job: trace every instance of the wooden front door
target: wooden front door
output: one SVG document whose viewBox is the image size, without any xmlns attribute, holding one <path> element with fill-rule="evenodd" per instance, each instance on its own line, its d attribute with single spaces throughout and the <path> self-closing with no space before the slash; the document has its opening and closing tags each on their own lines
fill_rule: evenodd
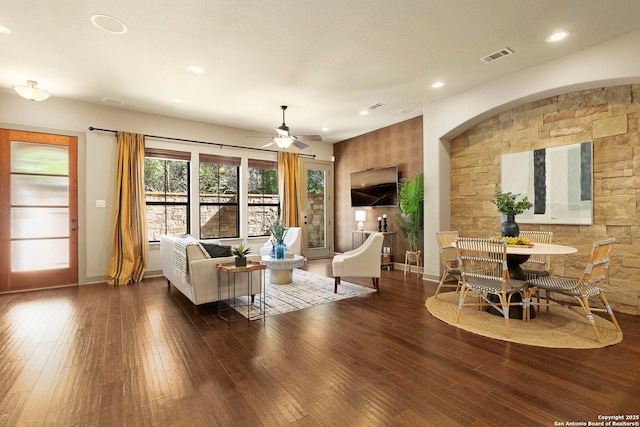
<svg viewBox="0 0 640 427">
<path fill-rule="evenodd" d="M 0 129 L 0 292 L 16 291 L 78 284 L 77 218 L 77 137 Z"/>
</svg>

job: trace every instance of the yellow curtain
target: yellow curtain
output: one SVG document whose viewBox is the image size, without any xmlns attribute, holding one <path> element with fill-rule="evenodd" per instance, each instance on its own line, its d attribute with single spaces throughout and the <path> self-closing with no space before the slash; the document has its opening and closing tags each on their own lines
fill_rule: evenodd
<svg viewBox="0 0 640 427">
<path fill-rule="evenodd" d="M 110 262 L 108 283 L 115 285 L 126 285 L 132 282 L 138 282 L 142 280 L 147 265 L 148 255 L 148 247 L 146 227 L 146 212 L 143 173 L 144 163 L 144 135 L 124 132 L 117 132 L 117 139 L 118 153 L 116 207 L 112 251 Z"/>
<path fill-rule="evenodd" d="M 278 184 L 281 197 L 280 206 L 281 204 L 281 220 L 289 227 L 299 227 L 299 191 L 298 187 L 300 179 L 299 154 L 281 151 L 278 154 Z"/>
</svg>

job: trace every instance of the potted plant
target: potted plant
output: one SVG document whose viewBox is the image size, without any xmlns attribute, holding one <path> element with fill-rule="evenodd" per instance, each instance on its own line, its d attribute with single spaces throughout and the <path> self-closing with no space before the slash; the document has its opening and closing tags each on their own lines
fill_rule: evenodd
<svg viewBox="0 0 640 427">
<path fill-rule="evenodd" d="M 423 173 L 419 173 L 410 179 L 402 179 L 399 191 L 399 201 L 401 212 L 398 218 L 399 228 L 408 240 L 411 252 L 418 252 L 418 237 L 423 225 L 424 195 L 424 177 Z"/>
<path fill-rule="evenodd" d="M 272 252 L 270 255 L 271 257 L 279 259 L 284 259 L 285 255 L 286 246 L 283 241 L 285 235 L 288 229 L 281 220 L 280 218 L 276 218 L 272 224 L 270 230 L 272 237 Z"/>
<path fill-rule="evenodd" d="M 250 253 L 251 249 L 248 247 L 246 247 L 242 244 L 232 248 L 232 253 L 235 257 L 235 263 L 236 267 L 246 267 L 247 263 L 246 255 Z"/>
<path fill-rule="evenodd" d="M 519 234 L 519 227 L 515 220 L 515 215 L 522 214 L 525 210 L 530 209 L 534 205 L 529 201 L 527 195 L 518 200 L 521 196 L 520 194 L 516 194 L 509 192 L 502 192 L 500 184 L 496 183 L 494 190 L 495 197 L 492 203 L 495 204 L 499 212 L 504 215 L 501 230 L 502 237 L 517 237 Z"/>
</svg>

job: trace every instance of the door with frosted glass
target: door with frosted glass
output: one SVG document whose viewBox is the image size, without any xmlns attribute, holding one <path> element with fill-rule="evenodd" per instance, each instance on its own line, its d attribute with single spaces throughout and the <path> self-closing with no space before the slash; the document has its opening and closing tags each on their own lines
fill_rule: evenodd
<svg viewBox="0 0 640 427">
<path fill-rule="evenodd" d="M 57 135 L 8 130 L 0 130 L 0 244 L 2 248 L 0 255 L 0 292 L 15 291 L 77 284 L 78 277 L 77 228 L 77 138 Z"/>
<path fill-rule="evenodd" d="M 308 259 L 318 258 L 325 258 L 333 255 L 333 201 L 333 186 L 332 169 L 333 163 L 309 159 L 302 159 L 302 166 L 302 222 L 304 237 L 303 241 L 305 246 L 303 252 Z"/>
</svg>

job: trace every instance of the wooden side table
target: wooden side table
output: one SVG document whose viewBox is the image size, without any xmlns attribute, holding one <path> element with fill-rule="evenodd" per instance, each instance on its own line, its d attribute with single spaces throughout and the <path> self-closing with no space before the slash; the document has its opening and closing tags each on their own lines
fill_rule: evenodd
<svg viewBox="0 0 640 427">
<path fill-rule="evenodd" d="M 412 261 L 414 258 L 416 262 L 417 272 L 417 276 L 420 276 L 421 258 L 421 252 L 420 250 L 416 252 L 410 251 L 406 251 L 405 256 L 404 265 L 405 263 L 404 271 L 404 275 L 408 274 L 407 273 L 407 268 L 411 272 Z"/>
<path fill-rule="evenodd" d="M 218 289 L 218 314 L 221 319 L 227 321 L 230 327 L 232 321 L 237 320 L 242 320 L 241 315 L 235 310 L 238 305 L 236 301 L 236 280 L 239 274 L 245 273 L 247 276 L 247 320 L 249 324 L 252 320 L 261 319 L 265 320 L 265 275 L 266 265 L 256 261 L 251 260 L 247 260 L 247 265 L 243 267 L 236 267 L 234 262 L 217 264 L 216 269 L 217 269 Z M 253 280 L 253 271 L 260 271 L 260 286 L 258 307 L 258 313 L 253 315 L 251 310 L 255 303 L 253 289 L 254 285 Z M 227 294 L 226 303 L 227 307 L 223 309 L 221 305 L 224 301 L 222 297 L 222 288 L 224 285 L 221 277 L 224 273 L 226 277 Z"/>
</svg>

